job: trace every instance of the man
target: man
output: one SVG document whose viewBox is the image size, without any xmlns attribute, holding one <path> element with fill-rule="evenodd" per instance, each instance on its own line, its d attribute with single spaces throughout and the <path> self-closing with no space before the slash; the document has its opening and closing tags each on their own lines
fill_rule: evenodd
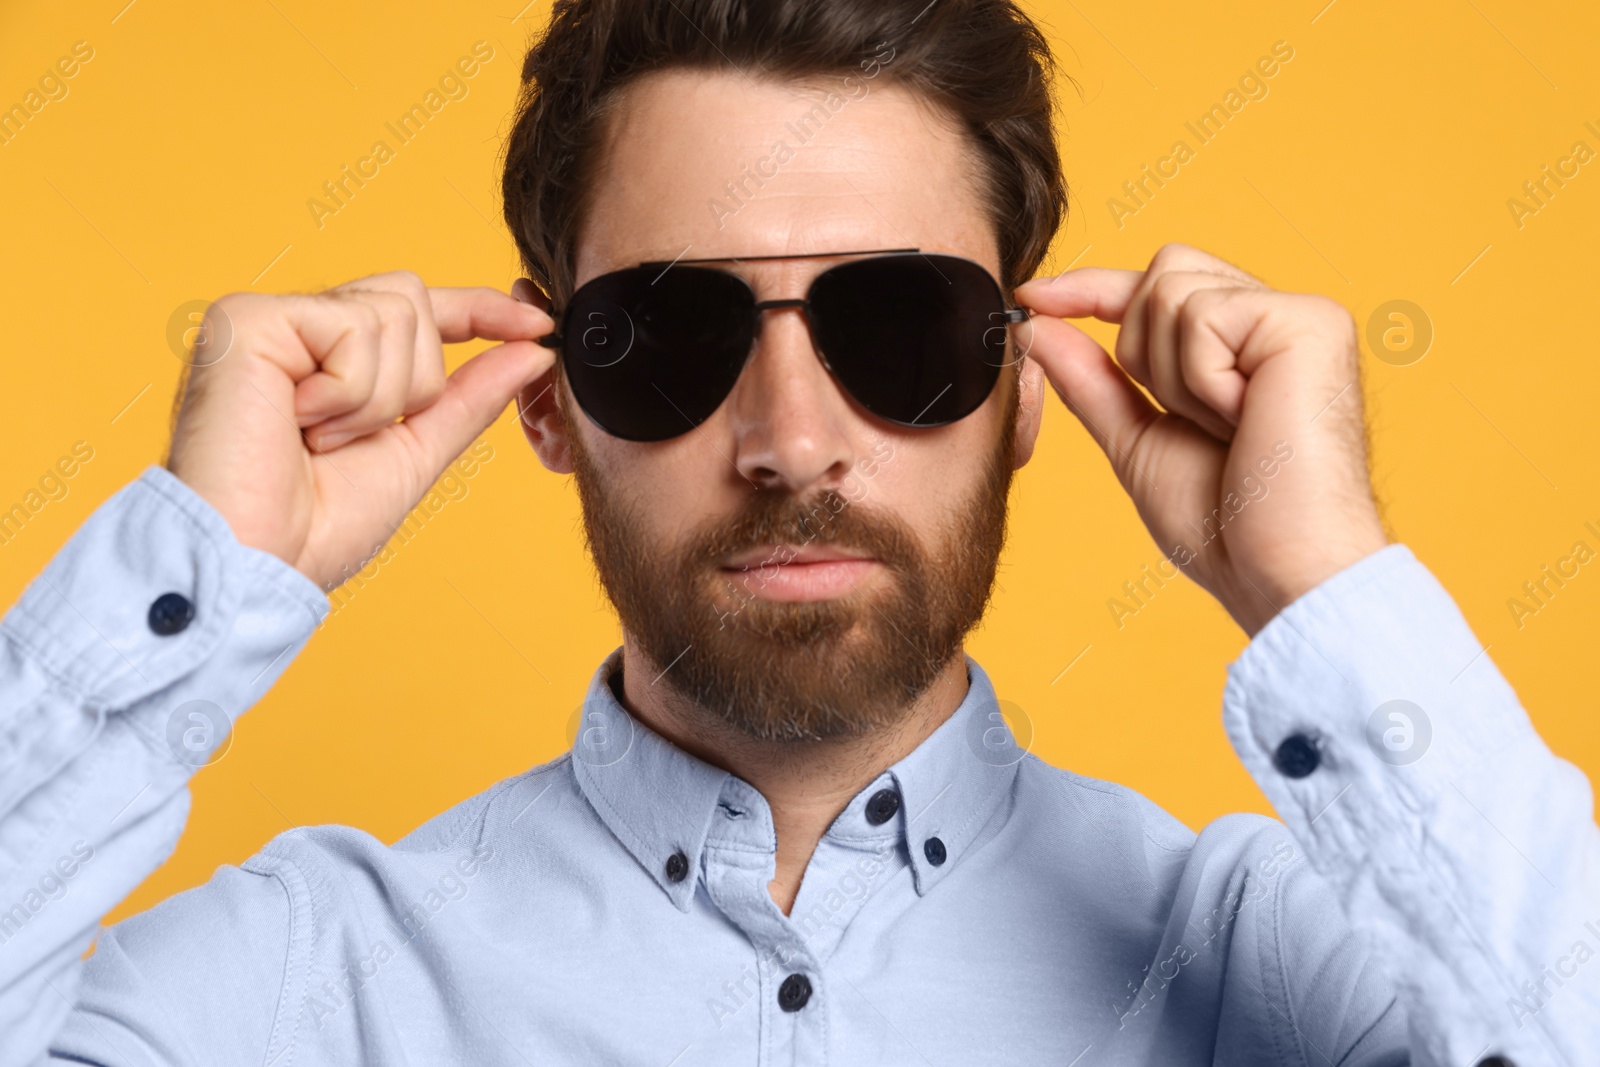
<svg viewBox="0 0 1600 1067">
<path fill-rule="evenodd" d="M 1592 1061 L 1600 1026 L 1600 846 L 1584 776 L 1549 753 L 1443 590 L 1403 546 L 1387 544 L 1367 483 L 1354 334 L 1346 312 L 1324 298 L 1275 292 L 1226 262 L 1174 244 L 1141 272 L 1088 268 L 1031 281 L 1064 209 L 1041 36 L 1007 0 L 859 4 L 858 0 L 563 0 L 530 57 L 506 170 L 507 215 L 532 276 L 505 293 L 433 288 L 406 273 L 379 274 L 318 295 L 229 295 L 211 308 L 168 458 L 100 508 L 4 620 L 0 827 L 9 902 L 0 965 L 0 1057 L 7 1063 L 959 1063 L 1361 1064 Z M 573 751 L 458 806 L 389 848 L 355 829 L 321 827 L 285 833 L 245 864 L 93 938 L 99 916 L 161 861 L 182 829 L 190 768 L 167 731 L 249 707 L 311 635 L 339 579 L 373 553 L 432 482 L 515 398 L 528 439 L 551 471 L 576 474 L 595 565 L 623 623 L 623 645 L 596 670 Z M 1032 455 L 1048 383 L 1102 446 L 1157 542 L 1253 636 L 1223 696 L 1230 738 L 1287 823 L 1234 815 L 1194 835 L 1135 793 L 1055 769 L 1014 748 L 983 670 L 962 651 L 992 584 L 1011 473 Z M 1121 324 L 1116 361 L 1065 320 L 1085 315 Z M 500 341 L 445 380 L 441 342 Z M 1382 741 L 1391 728 L 1432 733 L 1414 763 Z M 1212 523 L 1216 540 L 1191 545 L 1186 523 Z M 1271 499 L 1241 505 L 1270 476 Z"/>
</svg>

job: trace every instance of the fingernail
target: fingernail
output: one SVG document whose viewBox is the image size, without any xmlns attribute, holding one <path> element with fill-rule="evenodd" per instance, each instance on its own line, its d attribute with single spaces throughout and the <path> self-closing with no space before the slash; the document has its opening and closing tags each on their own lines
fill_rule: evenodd
<svg viewBox="0 0 1600 1067">
<path fill-rule="evenodd" d="M 337 449 L 354 438 L 354 433 L 345 432 L 322 435 L 312 444 L 313 452 L 324 453 Z"/>
</svg>

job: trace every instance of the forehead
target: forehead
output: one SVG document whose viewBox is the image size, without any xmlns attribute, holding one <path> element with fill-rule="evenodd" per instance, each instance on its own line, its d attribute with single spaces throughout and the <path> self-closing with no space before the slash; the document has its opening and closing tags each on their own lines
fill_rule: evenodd
<svg viewBox="0 0 1600 1067">
<path fill-rule="evenodd" d="M 801 82 L 720 72 L 670 71 L 646 76 L 624 90 L 604 130 L 598 180 L 578 246 L 576 285 L 604 272 L 649 260 L 774 255 L 908 247 L 965 256 L 999 275 L 997 245 L 984 205 L 981 175 L 972 146 L 950 120 L 918 96 L 880 76 L 825 75 Z M 797 261 L 741 267 L 742 273 L 772 282 L 820 270 L 819 262 Z"/>
</svg>

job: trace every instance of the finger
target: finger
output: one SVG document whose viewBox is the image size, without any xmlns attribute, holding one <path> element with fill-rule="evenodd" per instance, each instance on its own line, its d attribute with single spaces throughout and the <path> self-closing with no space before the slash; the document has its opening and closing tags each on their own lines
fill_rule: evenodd
<svg viewBox="0 0 1600 1067">
<path fill-rule="evenodd" d="M 392 423 L 403 413 L 411 386 L 417 327 L 417 311 L 410 298 L 399 292 L 350 290 L 351 295 L 372 305 L 379 316 L 378 362 L 376 380 L 367 401 L 352 411 L 308 429 L 307 440 L 315 451 L 328 451 Z"/>
<path fill-rule="evenodd" d="M 477 438 L 497 417 L 522 387 L 545 373 L 554 364 L 554 353 L 527 340 L 516 340 L 491 347 L 462 365 L 450 376 L 439 399 L 423 411 L 407 416 L 400 426 L 412 434 L 431 473 L 439 472 Z"/>
<path fill-rule="evenodd" d="M 355 293 L 332 293 L 287 299 L 280 306 L 314 365 L 310 373 L 297 381 L 294 394 L 296 422 L 301 427 L 313 426 L 360 408 L 369 400 L 376 384 L 380 359 L 381 320 L 376 307 Z"/>
<path fill-rule="evenodd" d="M 1087 267 L 1068 271 L 1051 278 L 1035 278 L 1015 289 L 1016 301 L 1022 306 L 1041 314 L 1064 318 L 1093 317 L 1109 323 L 1121 323 L 1129 301 L 1145 272 L 1095 267 Z"/>
<path fill-rule="evenodd" d="M 1151 372 L 1148 351 L 1149 294 L 1159 276 L 1146 272 L 1130 298 L 1114 347 L 1116 359 L 1123 371 L 1154 395 L 1155 385 Z"/>
<path fill-rule="evenodd" d="M 1248 384 L 1248 369 L 1238 353 L 1245 338 L 1235 341 L 1216 325 L 1217 316 L 1251 303 L 1252 289 L 1207 289 L 1197 293 L 1187 302 L 1176 326 L 1182 379 L 1191 394 L 1226 421 L 1230 428 L 1237 428 L 1242 417 L 1244 400 Z M 1231 440 L 1231 435 L 1218 439 Z"/>
<path fill-rule="evenodd" d="M 1347 311 L 1336 302 L 1323 297 L 1266 290 L 1225 289 L 1199 291 L 1188 301 L 1179 322 L 1180 339 L 1198 395 L 1220 410 L 1232 409 L 1241 414 L 1248 396 L 1256 396 L 1256 404 L 1271 404 L 1280 416 L 1291 417 L 1288 407 L 1303 408 L 1298 415 L 1312 422 L 1326 405 L 1326 398 L 1338 395 L 1357 378 L 1355 329 Z M 1300 386 L 1289 395 L 1246 387 L 1253 381 L 1259 386 L 1266 365 L 1280 355 L 1295 355 L 1294 377 Z M 1213 373 L 1225 361 L 1234 368 L 1231 374 Z"/>
<path fill-rule="evenodd" d="M 1053 318 L 1042 317 L 1035 320 L 1035 336 L 1028 358 L 1040 364 L 1057 394 L 1106 453 L 1123 486 L 1133 489 L 1133 480 L 1139 478 L 1135 456 L 1137 445 L 1146 430 L 1161 416 L 1159 411 L 1115 364 L 1105 349 L 1076 326 Z"/>
<path fill-rule="evenodd" d="M 1216 274 L 1256 287 L 1264 287 L 1263 283 L 1234 264 L 1192 246 L 1174 242 L 1162 246 L 1152 258 L 1146 273 L 1162 274 L 1169 272 L 1186 272 L 1199 271 Z"/>
<path fill-rule="evenodd" d="M 501 341 L 536 340 L 549 334 L 555 325 L 547 312 L 532 304 L 522 302 L 505 293 L 486 287 L 458 288 L 436 288 L 428 289 L 434 317 L 442 341 L 452 343 L 478 338 Z"/>
<path fill-rule="evenodd" d="M 1149 348 L 1151 333 L 1149 302 L 1152 291 L 1167 275 L 1177 273 L 1196 273 L 1236 285 L 1264 288 L 1259 281 L 1225 261 L 1188 245 L 1170 243 L 1158 249 L 1128 302 L 1122 329 L 1115 345 L 1116 358 L 1126 372 L 1154 393 L 1157 385 L 1152 370 L 1152 355 Z"/>
<path fill-rule="evenodd" d="M 1243 392 L 1243 377 L 1237 373 L 1235 353 L 1216 345 L 1191 346 L 1192 330 L 1180 330 L 1180 319 L 1198 293 L 1214 291 L 1243 292 L 1234 279 L 1220 274 L 1198 271 L 1173 271 L 1158 276 L 1147 296 L 1145 358 L 1148 364 L 1152 392 L 1158 402 L 1169 411 L 1188 419 L 1220 441 L 1230 441 L 1239 416 L 1238 401 Z M 1222 384 L 1237 379 L 1239 386 L 1237 393 Z M 1211 398 L 1225 401 L 1222 411 L 1212 406 Z"/>
<path fill-rule="evenodd" d="M 420 277 L 412 271 L 394 271 L 357 280 L 336 287 L 336 291 L 356 290 L 390 292 L 405 296 L 415 308 L 415 327 L 410 360 L 411 372 L 404 404 L 404 413 L 420 410 L 433 402 L 443 390 L 446 375 L 443 351 L 427 288 Z"/>
</svg>

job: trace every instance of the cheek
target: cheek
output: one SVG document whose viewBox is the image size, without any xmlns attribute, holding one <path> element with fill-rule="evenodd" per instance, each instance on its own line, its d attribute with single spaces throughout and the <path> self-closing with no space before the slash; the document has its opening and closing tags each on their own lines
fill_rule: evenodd
<svg viewBox="0 0 1600 1067">
<path fill-rule="evenodd" d="M 898 517 L 926 545 L 972 495 L 990 444 L 985 425 L 970 426 L 979 420 L 979 412 L 961 422 L 933 430 L 896 433 L 888 436 L 858 463 L 855 474 L 857 493 L 850 499 L 864 507 Z"/>
<path fill-rule="evenodd" d="M 627 508 L 630 526 L 663 550 L 680 543 L 716 515 L 729 513 L 737 506 L 738 497 L 721 488 L 728 480 L 722 471 L 733 472 L 727 461 L 718 455 L 702 435 L 693 433 L 671 441 L 645 444 L 618 440 L 586 424 L 582 443 L 599 491 L 607 501 Z"/>
</svg>

